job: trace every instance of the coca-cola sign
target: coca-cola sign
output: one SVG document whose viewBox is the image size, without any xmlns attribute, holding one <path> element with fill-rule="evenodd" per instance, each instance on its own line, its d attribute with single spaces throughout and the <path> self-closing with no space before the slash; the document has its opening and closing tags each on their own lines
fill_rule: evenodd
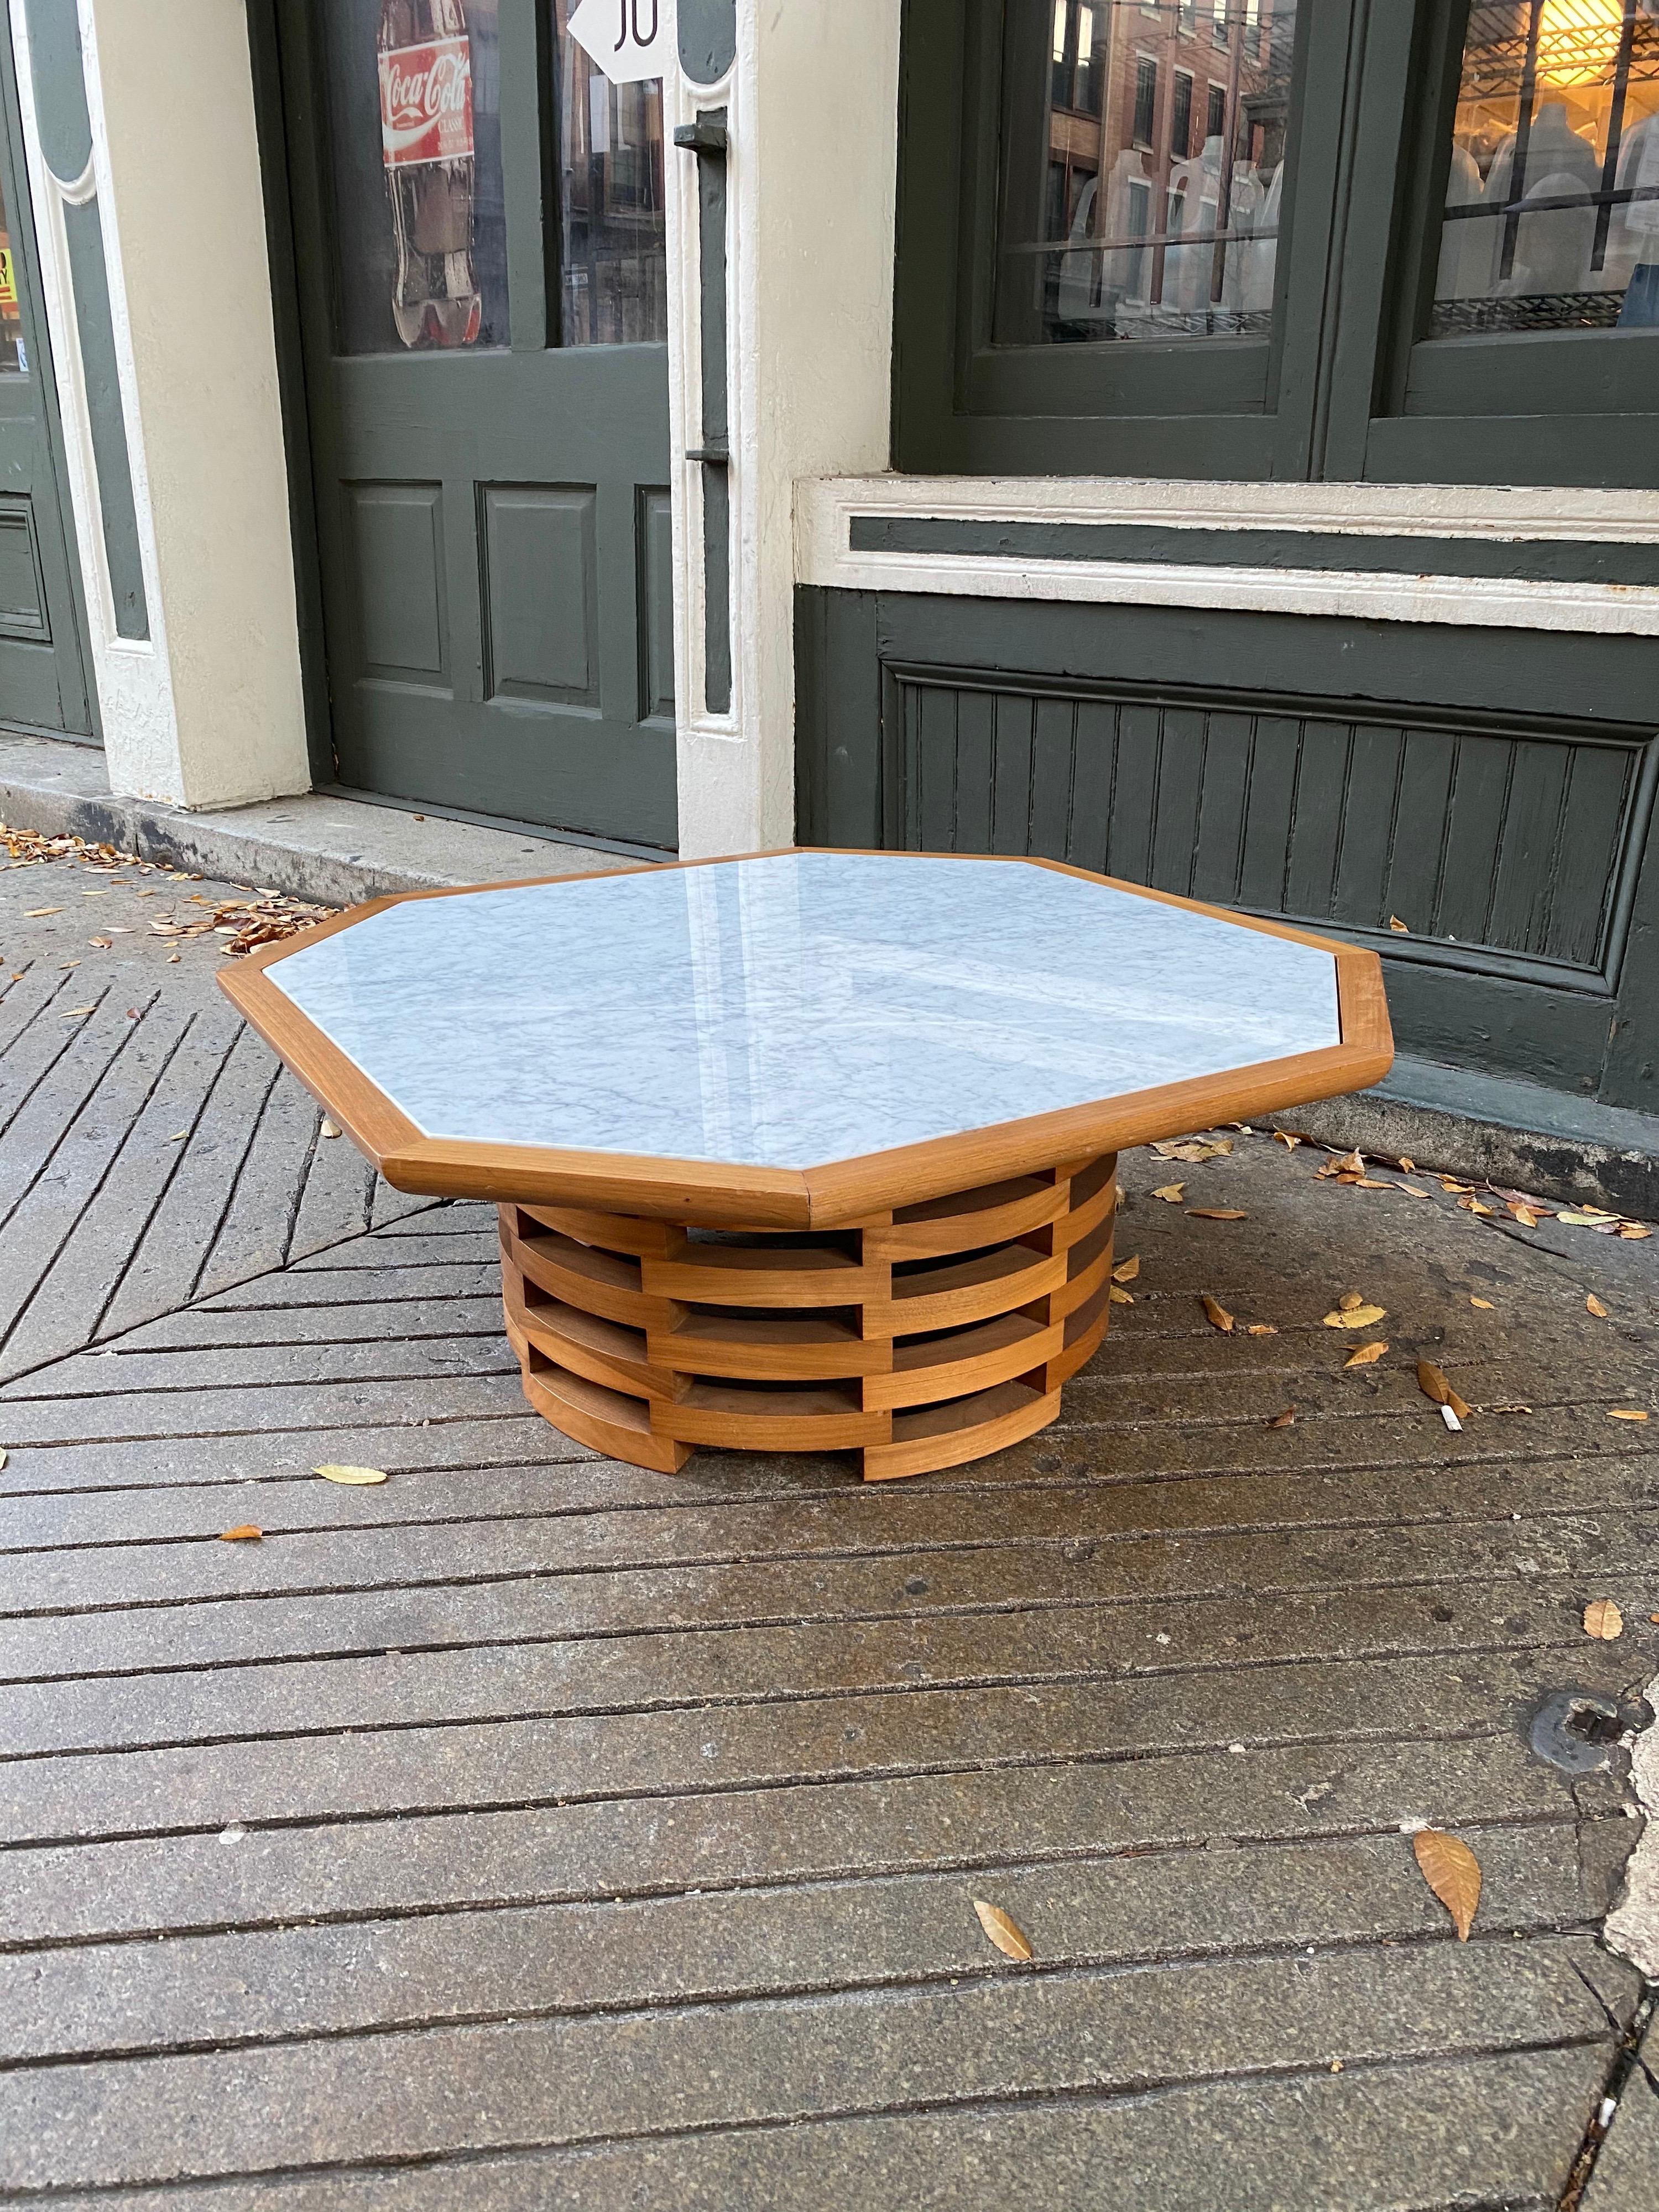
<svg viewBox="0 0 1659 2212">
<path fill-rule="evenodd" d="M 387 168 L 470 157 L 474 153 L 470 40 L 464 34 L 380 52 L 379 64 L 384 161 Z"/>
</svg>

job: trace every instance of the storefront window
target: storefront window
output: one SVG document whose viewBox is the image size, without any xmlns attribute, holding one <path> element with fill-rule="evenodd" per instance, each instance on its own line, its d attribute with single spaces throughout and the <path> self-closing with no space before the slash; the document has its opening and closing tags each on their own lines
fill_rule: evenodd
<svg viewBox="0 0 1659 2212">
<path fill-rule="evenodd" d="M 3 184 L 0 180 L 0 374 L 27 371 L 27 359 L 21 328 L 18 270 Z"/>
<path fill-rule="evenodd" d="M 331 0 L 318 10 L 326 59 L 333 175 L 341 350 L 353 355 L 432 348 L 504 345 L 507 341 L 507 280 L 500 118 L 498 0 Z"/>
<path fill-rule="evenodd" d="M 995 340 L 1015 344 L 1263 335 L 1271 328 L 1295 27 L 1295 0 L 1206 0 L 1201 12 L 1174 0 L 1009 0 L 1000 242 L 994 316 Z M 1033 15 L 1040 12 L 1046 36 L 1042 74 L 1036 69 Z"/>
<path fill-rule="evenodd" d="M 1555 329 L 1659 328 L 1659 0 L 1475 0 L 1470 12 L 1455 122 L 1431 337 Z"/>
<path fill-rule="evenodd" d="M 559 130 L 562 234 L 562 342 L 568 345 L 663 342 L 666 337 L 666 274 L 661 81 L 612 85 L 568 34 L 566 20 L 576 0 L 556 0 L 559 35 Z"/>
</svg>

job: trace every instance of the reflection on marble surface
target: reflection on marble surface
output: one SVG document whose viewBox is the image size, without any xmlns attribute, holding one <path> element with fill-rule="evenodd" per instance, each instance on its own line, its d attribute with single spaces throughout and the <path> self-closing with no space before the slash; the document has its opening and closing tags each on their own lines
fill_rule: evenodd
<svg viewBox="0 0 1659 2212">
<path fill-rule="evenodd" d="M 796 1168 L 848 1158 L 1339 1043 L 1334 962 L 1316 949 L 1027 864 L 914 856 L 794 854 L 682 870 L 667 869 L 405 902 L 271 965 L 268 975 L 428 1136 Z"/>
</svg>

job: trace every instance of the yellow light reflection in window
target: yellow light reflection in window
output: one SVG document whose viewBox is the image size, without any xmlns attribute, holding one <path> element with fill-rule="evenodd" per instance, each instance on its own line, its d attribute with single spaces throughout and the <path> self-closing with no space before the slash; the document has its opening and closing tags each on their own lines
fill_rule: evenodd
<svg viewBox="0 0 1659 2212">
<path fill-rule="evenodd" d="M 1543 82 L 1562 88 L 1595 83 L 1605 79 L 1617 55 L 1622 33 L 1625 12 L 1623 0 L 1543 0 L 1538 44 L 1538 76 Z"/>
</svg>

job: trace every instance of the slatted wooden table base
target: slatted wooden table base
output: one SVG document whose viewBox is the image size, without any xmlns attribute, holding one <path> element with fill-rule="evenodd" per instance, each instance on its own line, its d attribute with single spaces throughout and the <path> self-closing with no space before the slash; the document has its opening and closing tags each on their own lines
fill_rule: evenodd
<svg viewBox="0 0 1659 2212">
<path fill-rule="evenodd" d="M 775 1451 L 860 1450 L 866 1480 L 917 1474 L 975 1460 L 1036 1432 L 1058 1415 L 1061 1386 L 1098 1348 L 1107 1325 L 1116 1200 L 1115 1152 L 885 1212 L 848 1229 L 823 1233 L 699 1230 L 655 1218 L 558 1206 L 504 1204 L 499 1208 L 506 1322 L 531 1404 L 561 1431 L 626 1462 L 672 1472 L 700 1445 Z"/>
</svg>

